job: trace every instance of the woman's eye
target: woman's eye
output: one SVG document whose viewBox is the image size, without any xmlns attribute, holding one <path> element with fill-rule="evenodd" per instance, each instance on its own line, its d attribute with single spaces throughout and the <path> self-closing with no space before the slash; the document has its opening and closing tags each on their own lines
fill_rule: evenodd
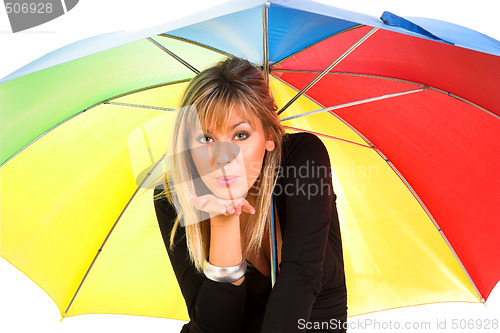
<svg viewBox="0 0 500 333">
<path fill-rule="evenodd" d="M 202 143 L 203 144 L 210 143 L 208 142 L 213 142 L 213 139 L 211 137 L 203 135 L 202 135 L 198 137 L 198 142 Z"/>
<path fill-rule="evenodd" d="M 240 132 L 236 134 L 235 137 L 236 138 L 239 140 L 244 140 L 248 138 L 249 136 L 250 135 L 246 132 Z"/>
</svg>

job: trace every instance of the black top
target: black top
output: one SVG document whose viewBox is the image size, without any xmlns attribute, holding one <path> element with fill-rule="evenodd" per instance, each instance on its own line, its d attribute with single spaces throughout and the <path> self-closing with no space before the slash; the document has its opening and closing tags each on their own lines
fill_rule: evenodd
<svg viewBox="0 0 500 333">
<path fill-rule="evenodd" d="M 279 333 L 304 332 L 309 327 L 320 327 L 335 328 L 336 319 L 345 321 L 347 316 L 346 291 L 340 230 L 331 178 L 330 162 L 327 150 L 321 140 L 313 134 L 307 133 L 286 134 L 283 138 L 281 167 L 279 171 L 277 184 L 273 193 L 282 235 L 282 248 L 280 270 L 274 288 L 271 288 L 271 280 L 263 275 L 250 263 L 243 283 L 238 286 L 228 283 L 213 282 L 197 271 L 189 261 L 184 228 L 179 227 L 176 233 L 174 249 L 170 251 L 170 234 L 176 215 L 175 208 L 165 199 L 155 200 L 156 214 L 169 257 L 185 300 L 191 321 L 183 327 L 182 332 L 232 332 L 266 332 Z M 161 190 L 155 190 L 156 195 Z"/>
</svg>

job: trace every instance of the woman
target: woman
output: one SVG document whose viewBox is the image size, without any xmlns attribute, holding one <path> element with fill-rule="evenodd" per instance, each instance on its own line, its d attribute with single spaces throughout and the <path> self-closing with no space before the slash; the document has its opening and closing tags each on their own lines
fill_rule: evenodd
<svg viewBox="0 0 500 333">
<path fill-rule="evenodd" d="M 173 153 L 172 167 L 167 173 L 167 190 L 155 190 L 155 208 L 165 245 L 188 309 L 190 321 L 181 332 L 324 332 L 341 332 L 346 320 L 346 292 L 340 232 L 330 171 L 330 163 L 327 151 L 320 139 L 309 133 L 285 134 L 276 112 L 276 104 L 261 72 L 246 60 L 230 58 L 196 75 L 188 86 L 181 103 L 181 109 L 175 123 L 170 149 Z M 272 212 L 276 226 L 278 273 L 273 287 L 271 281 L 272 252 L 270 238 Z"/>
</svg>

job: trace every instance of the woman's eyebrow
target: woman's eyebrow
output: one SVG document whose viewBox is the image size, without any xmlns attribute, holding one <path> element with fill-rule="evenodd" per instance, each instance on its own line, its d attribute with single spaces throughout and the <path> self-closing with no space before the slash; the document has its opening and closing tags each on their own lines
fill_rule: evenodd
<svg viewBox="0 0 500 333">
<path fill-rule="evenodd" d="M 235 129 L 237 127 L 242 124 L 247 124 L 247 122 L 246 121 L 242 121 L 240 122 L 239 122 L 235 124 L 230 127 L 231 130 Z M 213 134 L 212 133 L 210 130 L 206 129 L 205 132 L 209 134 Z"/>
<path fill-rule="evenodd" d="M 244 121 L 242 121 L 232 126 L 231 129 L 234 129 L 238 126 L 244 123 L 247 123 Z"/>
</svg>

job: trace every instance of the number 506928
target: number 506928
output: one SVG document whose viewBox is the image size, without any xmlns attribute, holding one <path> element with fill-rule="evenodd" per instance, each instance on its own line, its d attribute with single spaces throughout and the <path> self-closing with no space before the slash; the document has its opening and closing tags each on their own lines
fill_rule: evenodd
<svg viewBox="0 0 500 333">
<path fill-rule="evenodd" d="M 33 13 L 31 14 L 38 13 L 43 14 L 48 13 L 52 13 L 53 10 L 52 3 L 14 3 L 7 2 L 5 5 L 7 14 L 15 13 L 16 14 L 25 13 L 23 14 L 29 13 Z"/>
</svg>

